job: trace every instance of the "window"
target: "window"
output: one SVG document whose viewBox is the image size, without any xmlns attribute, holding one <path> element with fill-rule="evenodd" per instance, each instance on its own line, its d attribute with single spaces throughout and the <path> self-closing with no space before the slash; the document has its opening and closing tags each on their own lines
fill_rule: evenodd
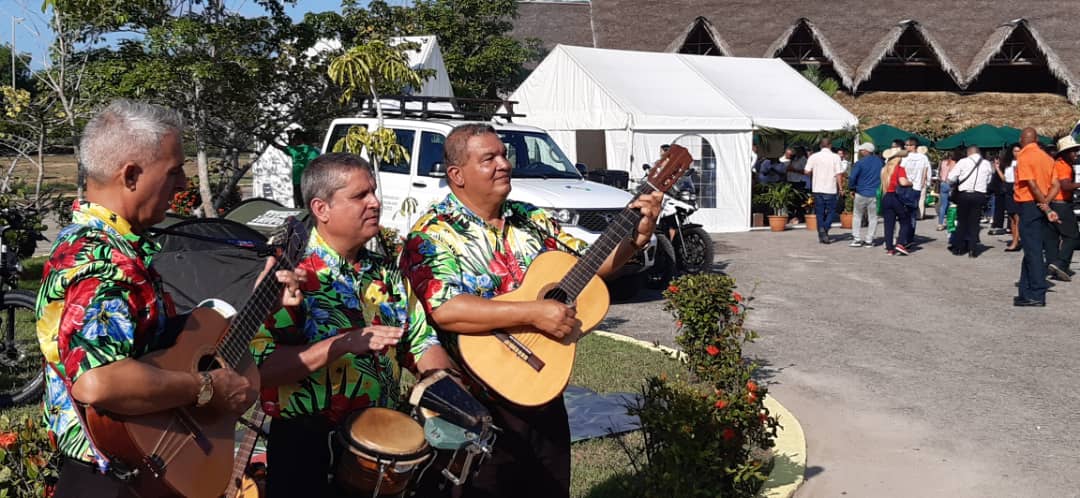
<svg viewBox="0 0 1080 498">
<path fill-rule="evenodd" d="M 568 160 L 548 134 L 519 131 L 506 131 L 497 132 L 507 148 L 507 158 L 513 168 L 512 176 L 516 178 L 581 178 L 575 166 Z"/>
<path fill-rule="evenodd" d="M 394 129 L 397 143 L 404 147 L 406 152 L 406 158 L 401 162 L 393 164 L 380 164 L 380 171 L 391 173 L 410 174 L 410 159 L 412 154 L 415 136 L 416 132 L 414 130 Z"/>
<path fill-rule="evenodd" d="M 430 132 L 422 132 L 420 145 L 418 165 L 418 176 L 429 176 L 434 164 L 443 162 L 444 158 L 444 149 L 445 137 L 439 134 Z"/>
</svg>

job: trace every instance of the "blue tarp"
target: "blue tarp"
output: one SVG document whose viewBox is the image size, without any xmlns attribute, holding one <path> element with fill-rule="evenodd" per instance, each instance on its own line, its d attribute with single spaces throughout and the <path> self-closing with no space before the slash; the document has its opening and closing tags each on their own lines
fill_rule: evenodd
<svg viewBox="0 0 1080 498">
<path fill-rule="evenodd" d="M 638 417 L 627 414 L 627 406 L 637 405 L 639 395 L 628 393 L 599 394 L 589 389 L 571 385 L 564 391 L 564 400 L 567 408 L 572 442 L 607 436 L 640 429 L 640 423 Z"/>
</svg>

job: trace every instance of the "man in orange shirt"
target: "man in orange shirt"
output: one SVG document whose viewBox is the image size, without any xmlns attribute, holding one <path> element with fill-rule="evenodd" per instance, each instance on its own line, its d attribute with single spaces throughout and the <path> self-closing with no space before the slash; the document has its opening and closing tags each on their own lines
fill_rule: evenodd
<svg viewBox="0 0 1080 498">
<path fill-rule="evenodd" d="M 1046 279 L 1047 267 L 1044 252 L 1044 243 L 1050 232 L 1051 223 L 1060 223 L 1057 213 L 1051 209 L 1049 203 L 1059 193 L 1060 185 L 1054 173 L 1054 160 L 1040 148 L 1036 141 L 1037 135 L 1033 128 L 1026 128 L 1022 131 L 1020 142 L 1021 150 L 1017 158 L 1016 179 L 1014 189 L 1014 199 L 1019 206 L 1023 254 L 1018 294 L 1014 299 L 1014 306 L 1045 306 L 1045 297 L 1048 286 Z"/>
<path fill-rule="evenodd" d="M 1050 274 L 1057 280 L 1070 281 L 1074 272 L 1070 269 L 1073 253 L 1080 240 L 1076 217 L 1073 211 L 1073 192 L 1079 185 L 1075 182 L 1074 165 L 1080 152 L 1080 144 L 1070 135 L 1066 135 L 1057 141 L 1058 153 L 1054 168 L 1055 175 L 1060 185 L 1060 192 L 1050 204 L 1052 210 L 1058 214 L 1060 221 L 1049 234 L 1046 249 L 1047 267 Z"/>
</svg>

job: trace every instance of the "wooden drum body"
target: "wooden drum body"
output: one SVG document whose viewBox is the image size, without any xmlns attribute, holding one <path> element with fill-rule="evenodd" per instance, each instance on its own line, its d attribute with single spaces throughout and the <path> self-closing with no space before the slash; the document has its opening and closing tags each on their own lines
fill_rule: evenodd
<svg viewBox="0 0 1080 498">
<path fill-rule="evenodd" d="M 341 489 L 357 496 L 404 496 L 414 475 L 418 468 L 431 457 L 431 450 L 425 438 L 423 428 L 408 415 L 386 408 L 368 408 L 349 416 L 337 434 L 344 449 L 336 467 L 335 481 Z"/>
</svg>

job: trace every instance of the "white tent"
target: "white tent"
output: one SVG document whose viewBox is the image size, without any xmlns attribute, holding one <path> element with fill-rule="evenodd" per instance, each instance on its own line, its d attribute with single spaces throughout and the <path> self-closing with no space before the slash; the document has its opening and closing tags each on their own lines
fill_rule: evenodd
<svg viewBox="0 0 1080 498">
<path fill-rule="evenodd" d="M 266 146 L 263 152 L 253 164 L 253 177 L 252 196 L 271 198 L 289 207 L 293 207 L 293 190 L 291 177 L 292 165 L 290 157 L 284 152 L 272 146 Z M 420 45 L 419 49 L 406 51 L 410 65 L 414 70 L 429 69 L 434 71 L 434 75 L 426 80 L 421 89 L 409 92 L 415 96 L 442 97 L 453 97 L 453 91 L 436 36 L 415 36 L 392 38 L 389 42 L 394 45 L 406 42 L 414 42 Z M 340 41 L 333 39 L 321 39 L 305 53 L 309 58 L 321 53 L 337 51 L 342 49 Z M 429 109 L 438 109 L 449 104 L 434 103 L 429 105 Z M 384 101 L 383 106 L 399 105 L 398 101 Z M 294 123 L 288 127 L 286 131 L 300 127 Z M 282 135 L 282 142 L 287 141 L 287 136 Z M 410 108 L 415 103 L 409 103 Z"/>
<path fill-rule="evenodd" d="M 527 116 L 517 121 L 547 129 L 572 160 L 589 162 L 589 167 L 629 171 L 632 178 L 643 176 L 642 164 L 657 160 L 660 144 L 675 143 L 686 146 L 694 157 L 698 174 L 700 211 L 693 217 L 710 231 L 741 231 L 750 227 L 752 134 L 755 129 L 772 128 L 794 131 L 854 129 L 858 119 L 780 60 L 707 56 L 598 49 L 558 45 L 508 99 L 519 102 L 514 109 Z"/>
</svg>

